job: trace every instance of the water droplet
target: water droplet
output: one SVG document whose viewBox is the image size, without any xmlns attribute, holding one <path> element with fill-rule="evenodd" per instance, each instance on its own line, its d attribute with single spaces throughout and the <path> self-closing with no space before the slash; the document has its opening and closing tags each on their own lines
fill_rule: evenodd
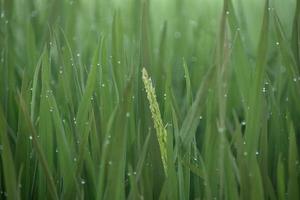
<svg viewBox="0 0 300 200">
<path fill-rule="evenodd" d="M 110 140 L 108 139 L 106 139 L 104 145 L 106 146 L 110 144 Z"/>
<path fill-rule="evenodd" d="M 51 112 L 53 112 L 54 109 L 52 107 L 48 110 Z"/>
<path fill-rule="evenodd" d="M 201 116 L 199 116 L 199 119 L 202 120 L 204 118 Z"/>
<path fill-rule="evenodd" d="M 32 11 L 30 16 L 32 17 L 30 18 L 33 18 L 37 16 L 38 15 L 38 11 L 37 10 L 33 10 L 35 11 Z"/>
<path fill-rule="evenodd" d="M 55 151 L 57 154 L 59 152 L 57 148 Z"/>
<path fill-rule="evenodd" d="M 128 111 L 126 114 L 127 119 L 128 118 L 130 117 L 130 113 Z"/>
<path fill-rule="evenodd" d="M 59 73 L 62 74 L 63 74 L 63 70 L 59 70 Z"/>
<path fill-rule="evenodd" d="M 176 39 L 177 39 L 181 37 L 181 32 L 178 32 L 178 31 L 174 33 L 175 40 Z"/>
<path fill-rule="evenodd" d="M 73 160 L 75 162 L 77 162 L 77 158 L 75 156 Z"/>
<path fill-rule="evenodd" d="M 296 77 L 292 79 L 294 80 L 292 81 L 297 82 L 297 78 Z"/>
<path fill-rule="evenodd" d="M 29 140 L 32 140 L 34 138 L 31 136 L 29 136 Z"/>
<path fill-rule="evenodd" d="M 248 154 L 246 151 L 242 154 L 245 156 L 249 155 Z"/>
<path fill-rule="evenodd" d="M 225 130 L 225 128 L 223 127 L 218 127 L 218 131 L 219 133 L 223 133 Z"/>
<path fill-rule="evenodd" d="M 138 173 L 135 171 L 134 170 L 133 175 L 136 175 Z"/>
<path fill-rule="evenodd" d="M 228 11 L 226 11 L 226 15 L 229 15 L 231 13 Z"/>
<path fill-rule="evenodd" d="M 82 186 L 83 185 L 86 183 L 85 180 L 82 179 L 81 182 Z"/>
<path fill-rule="evenodd" d="M 247 122 L 243 121 L 242 120 L 241 125 L 245 126 L 247 124 L 245 123 Z"/>
<path fill-rule="evenodd" d="M 121 64 L 121 61 L 117 61 L 118 64 Z"/>
<path fill-rule="evenodd" d="M 112 165 L 112 161 L 109 161 L 108 164 L 111 165 Z"/>
<path fill-rule="evenodd" d="M 80 57 L 80 53 L 77 53 L 77 57 Z"/>
<path fill-rule="evenodd" d="M 105 84 L 104 83 L 100 86 L 105 87 Z"/>
<path fill-rule="evenodd" d="M 276 46 L 279 46 L 280 43 L 278 42 L 276 42 Z"/>
<path fill-rule="evenodd" d="M 259 152 L 257 150 L 255 154 L 258 156 L 259 154 Z"/>
<path fill-rule="evenodd" d="M 264 86 L 262 89 L 263 94 L 264 93 L 266 92 L 266 88 Z"/>
<path fill-rule="evenodd" d="M 225 92 L 224 97 L 227 98 L 227 93 L 226 94 Z"/>
<path fill-rule="evenodd" d="M 197 61 L 197 57 L 193 56 L 192 55 L 191 60 L 192 62 L 196 62 Z"/>
<path fill-rule="evenodd" d="M 192 26 L 197 26 L 197 21 L 193 20 L 189 20 L 189 24 Z"/>
</svg>

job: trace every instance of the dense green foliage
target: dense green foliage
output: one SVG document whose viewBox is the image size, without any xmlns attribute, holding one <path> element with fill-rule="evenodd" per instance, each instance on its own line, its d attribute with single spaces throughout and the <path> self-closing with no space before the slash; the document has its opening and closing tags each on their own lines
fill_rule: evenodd
<svg viewBox="0 0 300 200">
<path fill-rule="evenodd" d="M 171 199 L 225 199 L 229 200 L 240 199 L 300 199 L 300 166 L 299 162 L 300 114 L 300 0 L 294 0 L 223 0 L 46 0 L 0 0 L 0 185 L 0 199 Z"/>
</svg>

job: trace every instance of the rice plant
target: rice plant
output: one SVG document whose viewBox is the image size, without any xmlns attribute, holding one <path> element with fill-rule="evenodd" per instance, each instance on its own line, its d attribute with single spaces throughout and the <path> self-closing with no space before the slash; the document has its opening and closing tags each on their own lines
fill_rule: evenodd
<svg viewBox="0 0 300 200">
<path fill-rule="evenodd" d="M 296 0 L 137 0 L 0 0 L 0 199 L 95 199 L 99 200 L 130 199 L 208 199 L 247 200 L 272 199 L 300 199 L 300 166 L 299 162 L 300 120 L 300 1 Z"/>
</svg>

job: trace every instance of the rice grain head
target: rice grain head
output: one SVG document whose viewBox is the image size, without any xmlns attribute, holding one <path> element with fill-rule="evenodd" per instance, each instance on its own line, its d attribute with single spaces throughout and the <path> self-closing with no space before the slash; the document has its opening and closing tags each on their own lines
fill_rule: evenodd
<svg viewBox="0 0 300 200">
<path fill-rule="evenodd" d="M 149 103 L 149 107 L 151 112 L 155 130 L 156 130 L 157 137 L 160 149 L 161 157 L 165 173 L 167 176 L 167 132 L 163 123 L 158 103 L 156 99 L 155 88 L 153 87 L 151 78 L 149 78 L 148 74 L 145 68 L 143 68 L 142 71 L 142 77 L 146 92 Z"/>
</svg>

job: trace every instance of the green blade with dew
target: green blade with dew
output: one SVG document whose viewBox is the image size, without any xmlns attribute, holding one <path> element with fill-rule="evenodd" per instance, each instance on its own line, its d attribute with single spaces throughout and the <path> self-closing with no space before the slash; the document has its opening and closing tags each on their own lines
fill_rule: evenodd
<svg viewBox="0 0 300 200">
<path fill-rule="evenodd" d="M 18 184 L 15 168 L 14 160 L 12 152 L 8 135 L 7 127 L 7 123 L 3 112 L 2 107 L 0 107 L 0 142 L 2 146 L 1 148 L 3 148 L 2 150 L 1 157 L 4 176 L 4 183 L 6 188 L 7 194 L 7 199 L 10 200 L 20 199 L 19 192 Z"/>
<path fill-rule="evenodd" d="M 97 64 L 99 60 L 100 49 L 101 45 L 99 45 L 94 54 L 92 65 L 91 69 L 89 73 L 85 90 L 79 106 L 76 118 L 77 122 L 76 130 L 77 132 L 80 136 L 80 141 L 78 165 L 77 174 L 78 176 L 81 170 L 86 148 L 85 147 L 87 144 L 89 135 L 89 131 L 84 131 L 88 128 L 87 127 L 86 121 L 88 120 L 88 113 L 91 108 L 91 98 L 93 94 L 96 85 L 97 75 Z"/>
<path fill-rule="evenodd" d="M 288 189 L 287 194 L 288 192 L 288 198 L 291 199 L 298 199 L 300 198 L 299 189 L 299 163 L 298 149 L 296 141 L 298 140 L 296 138 L 294 126 L 292 122 L 288 120 L 289 132 L 289 148 L 288 167 L 288 174 L 289 176 L 287 185 Z"/>
<path fill-rule="evenodd" d="M 262 113 L 262 85 L 265 74 L 266 66 L 266 61 L 268 46 L 267 47 L 268 42 L 269 22 L 269 9 L 268 11 L 269 4 L 268 0 L 267 0 L 265 4 L 263 21 L 261 31 L 260 39 L 258 45 L 257 56 L 257 60 L 254 78 L 254 82 L 250 92 L 249 101 L 249 108 L 247 114 L 247 125 L 245 133 L 245 139 L 247 148 L 247 152 L 251 158 L 255 158 L 255 153 L 258 146 L 259 136 L 261 125 L 261 120 L 260 120 Z"/>
<path fill-rule="evenodd" d="M 49 192 L 52 198 L 54 199 L 58 199 L 58 196 L 56 187 L 53 176 L 51 172 L 50 167 L 46 159 L 45 153 L 44 153 L 40 143 L 38 139 L 38 135 L 34 126 L 31 120 L 30 121 L 30 116 L 28 112 L 24 101 L 20 95 L 19 102 L 19 103 L 21 110 L 22 114 L 23 113 L 25 121 L 32 135 L 28 135 L 28 137 L 32 137 L 33 145 L 34 148 L 37 153 L 38 158 L 44 173 L 47 181 L 47 185 L 49 186 Z"/>
</svg>

